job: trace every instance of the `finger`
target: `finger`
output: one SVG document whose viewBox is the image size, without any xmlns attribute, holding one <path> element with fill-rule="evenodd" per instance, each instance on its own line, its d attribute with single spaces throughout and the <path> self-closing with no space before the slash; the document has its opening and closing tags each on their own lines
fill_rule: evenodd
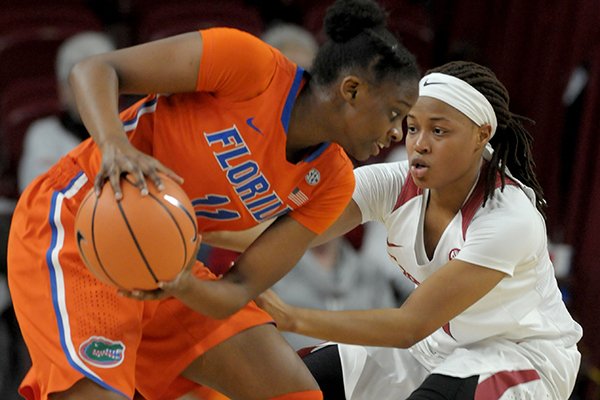
<svg viewBox="0 0 600 400">
<path fill-rule="evenodd" d="M 119 294 L 132 299 L 143 301 L 152 300 L 156 300 L 165 297 L 165 293 L 160 289 L 149 291 L 135 290 L 129 291 L 121 289 L 119 290 Z"/>
<path fill-rule="evenodd" d="M 138 172 L 134 175 L 136 176 L 136 180 L 135 184 L 140 190 L 142 196 L 146 196 L 149 192 L 146 180 L 144 175 L 142 171 L 138 169 Z"/>
<path fill-rule="evenodd" d="M 119 295 L 127 298 L 139 300 L 137 296 L 133 294 L 134 293 L 123 289 L 119 289 L 118 292 Z"/>
<path fill-rule="evenodd" d="M 105 181 L 105 177 L 102 173 L 98 173 L 95 178 L 94 183 L 94 191 L 96 195 L 96 196 L 100 196 Z"/>
<path fill-rule="evenodd" d="M 158 191 L 163 191 L 165 188 L 161 178 L 155 169 L 150 170 L 152 171 L 146 172 L 146 174 L 150 180 L 151 180 Z"/>
<path fill-rule="evenodd" d="M 122 199 L 122 193 L 120 185 L 120 174 L 117 170 L 116 172 L 111 172 L 109 176 L 109 179 L 110 183 L 115 195 L 115 199 L 118 201 Z"/>
<path fill-rule="evenodd" d="M 176 287 L 176 280 L 172 280 L 174 281 L 162 281 L 157 283 L 157 285 L 159 288 L 161 290 L 167 293 L 171 293 Z"/>
</svg>

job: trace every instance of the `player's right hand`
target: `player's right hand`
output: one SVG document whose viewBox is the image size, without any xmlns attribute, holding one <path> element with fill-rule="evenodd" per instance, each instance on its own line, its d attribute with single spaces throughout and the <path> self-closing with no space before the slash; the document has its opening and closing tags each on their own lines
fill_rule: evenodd
<svg viewBox="0 0 600 400">
<path fill-rule="evenodd" d="M 122 175 L 129 175 L 135 180 L 135 184 L 140 190 L 143 196 L 149 193 L 146 180 L 148 177 L 159 190 L 163 190 L 164 186 L 157 172 L 163 172 L 181 185 L 184 180 L 174 172 L 152 157 L 138 150 L 130 144 L 126 137 L 121 138 L 116 138 L 104 141 L 100 147 L 102 154 L 102 160 L 100 169 L 95 179 L 94 186 L 96 195 L 100 195 L 104 184 L 108 180 L 114 191 L 116 200 L 122 199 L 122 193 L 120 185 L 120 179 Z"/>
</svg>

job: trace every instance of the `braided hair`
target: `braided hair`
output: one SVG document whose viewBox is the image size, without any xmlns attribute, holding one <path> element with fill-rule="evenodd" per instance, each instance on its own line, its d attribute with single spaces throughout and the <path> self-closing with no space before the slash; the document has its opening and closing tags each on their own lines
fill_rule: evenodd
<svg viewBox="0 0 600 400">
<path fill-rule="evenodd" d="M 510 170 L 512 174 L 524 184 L 534 190 L 536 197 L 536 206 L 540 213 L 545 216 L 546 202 L 544 198 L 543 191 L 534 171 L 535 165 L 531 151 L 533 138 L 523 125 L 524 121 L 534 123 L 530 119 L 512 113 L 509 109 L 509 95 L 507 90 L 491 70 L 475 63 L 462 61 L 454 61 L 428 71 L 427 74 L 435 72 L 450 75 L 465 81 L 485 96 L 491 104 L 497 117 L 498 125 L 496 133 L 490 142 L 494 149 L 493 156 L 486 171 L 484 205 L 488 198 L 492 197 L 495 189 L 496 177 L 499 173 L 502 184 L 500 188 L 504 189 L 506 177 L 506 167 Z"/>
<path fill-rule="evenodd" d="M 414 56 L 408 51 L 386 27 L 386 13 L 378 4 L 371 0 L 337 0 L 327 11 L 324 22 L 325 31 L 329 39 L 320 48 L 315 58 L 311 72 L 312 79 L 318 84 L 325 85 L 332 83 L 343 73 L 347 73 L 351 71 L 364 71 L 371 73 L 369 77 L 376 86 L 389 78 L 398 83 L 410 80 L 419 80 L 419 71 Z"/>
</svg>

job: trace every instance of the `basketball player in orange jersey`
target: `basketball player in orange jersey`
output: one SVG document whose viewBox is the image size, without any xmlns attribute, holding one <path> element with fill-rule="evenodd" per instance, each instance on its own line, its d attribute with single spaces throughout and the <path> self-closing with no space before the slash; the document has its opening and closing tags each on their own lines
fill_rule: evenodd
<svg viewBox="0 0 600 400">
<path fill-rule="evenodd" d="M 401 122 L 417 98 L 418 71 L 412 57 L 384 27 L 385 14 L 372 0 L 339 0 L 328 11 L 324 25 L 330 39 L 318 53 L 311 74 L 304 72 L 272 48 L 248 34 L 225 28 L 204 30 L 96 56 L 78 64 L 70 74 L 82 118 L 92 136 L 29 186 L 15 210 L 9 242 L 9 284 L 18 318 L 33 364 L 19 391 L 26 399 L 131 399 L 137 392 L 147 399 L 175 399 L 200 384 L 212 387 L 236 399 L 320 399 L 323 395 L 303 363 L 279 335 L 270 318 L 251 301 L 280 278 L 296 263 L 311 241 L 337 218 L 351 197 L 354 185 L 352 165 L 342 148 L 357 159 L 365 159 L 401 137 Z M 117 289 L 99 282 L 87 270 L 78 255 L 73 223 L 80 201 L 93 185 L 99 192 L 107 180 L 120 198 L 119 177 L 127 173 L 134 176 L 143 194 L 150 185 L 163 186 L 156 173 L 163 172 L 179 180 L 194 204 L 200 230 L 242 230 L 267 219 L 279 218 L 239 259 L 231 271 L 219 280 L 197 263 L 192 274 L 179 275 L 176 298 L 157 294 L 161 301 L 141 301 L 117 294 Z M 153 93 L 120 115 L 117 111 L 118 93 Z M 184 305 L 190 300 L 204 304 L 199 314 Z M 140 298 L 156 295 L 131 293 Z"/>
</svg>

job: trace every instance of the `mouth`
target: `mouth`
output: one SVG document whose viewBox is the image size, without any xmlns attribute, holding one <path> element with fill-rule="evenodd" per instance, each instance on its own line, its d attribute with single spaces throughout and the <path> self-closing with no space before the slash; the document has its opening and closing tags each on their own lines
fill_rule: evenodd
<svg viewBox="0 0 600 400">
<path fill-rule="evenodd" d="M 389 144 L 385 144 L 378 141 L 374 142 L 373 142 L 371 154 L 374 156 L 378 155 L 382 149 L 388 148 L 389 146 Z"/>
<path fill-rule="evenodd" d="M 371 150 L 370 154 L 372 155 L 370 156 L 377 156 L 380 152 L 380 148 L 377 143 L 372 143 Z"/>
<path fill-rule="evenodd" d="M 420 159 L 412 159 L 410 165 L 410 171 L 414 178 L 423 178 L 429 169 L 429 165 L 424 162 Z"/>
</svg>

